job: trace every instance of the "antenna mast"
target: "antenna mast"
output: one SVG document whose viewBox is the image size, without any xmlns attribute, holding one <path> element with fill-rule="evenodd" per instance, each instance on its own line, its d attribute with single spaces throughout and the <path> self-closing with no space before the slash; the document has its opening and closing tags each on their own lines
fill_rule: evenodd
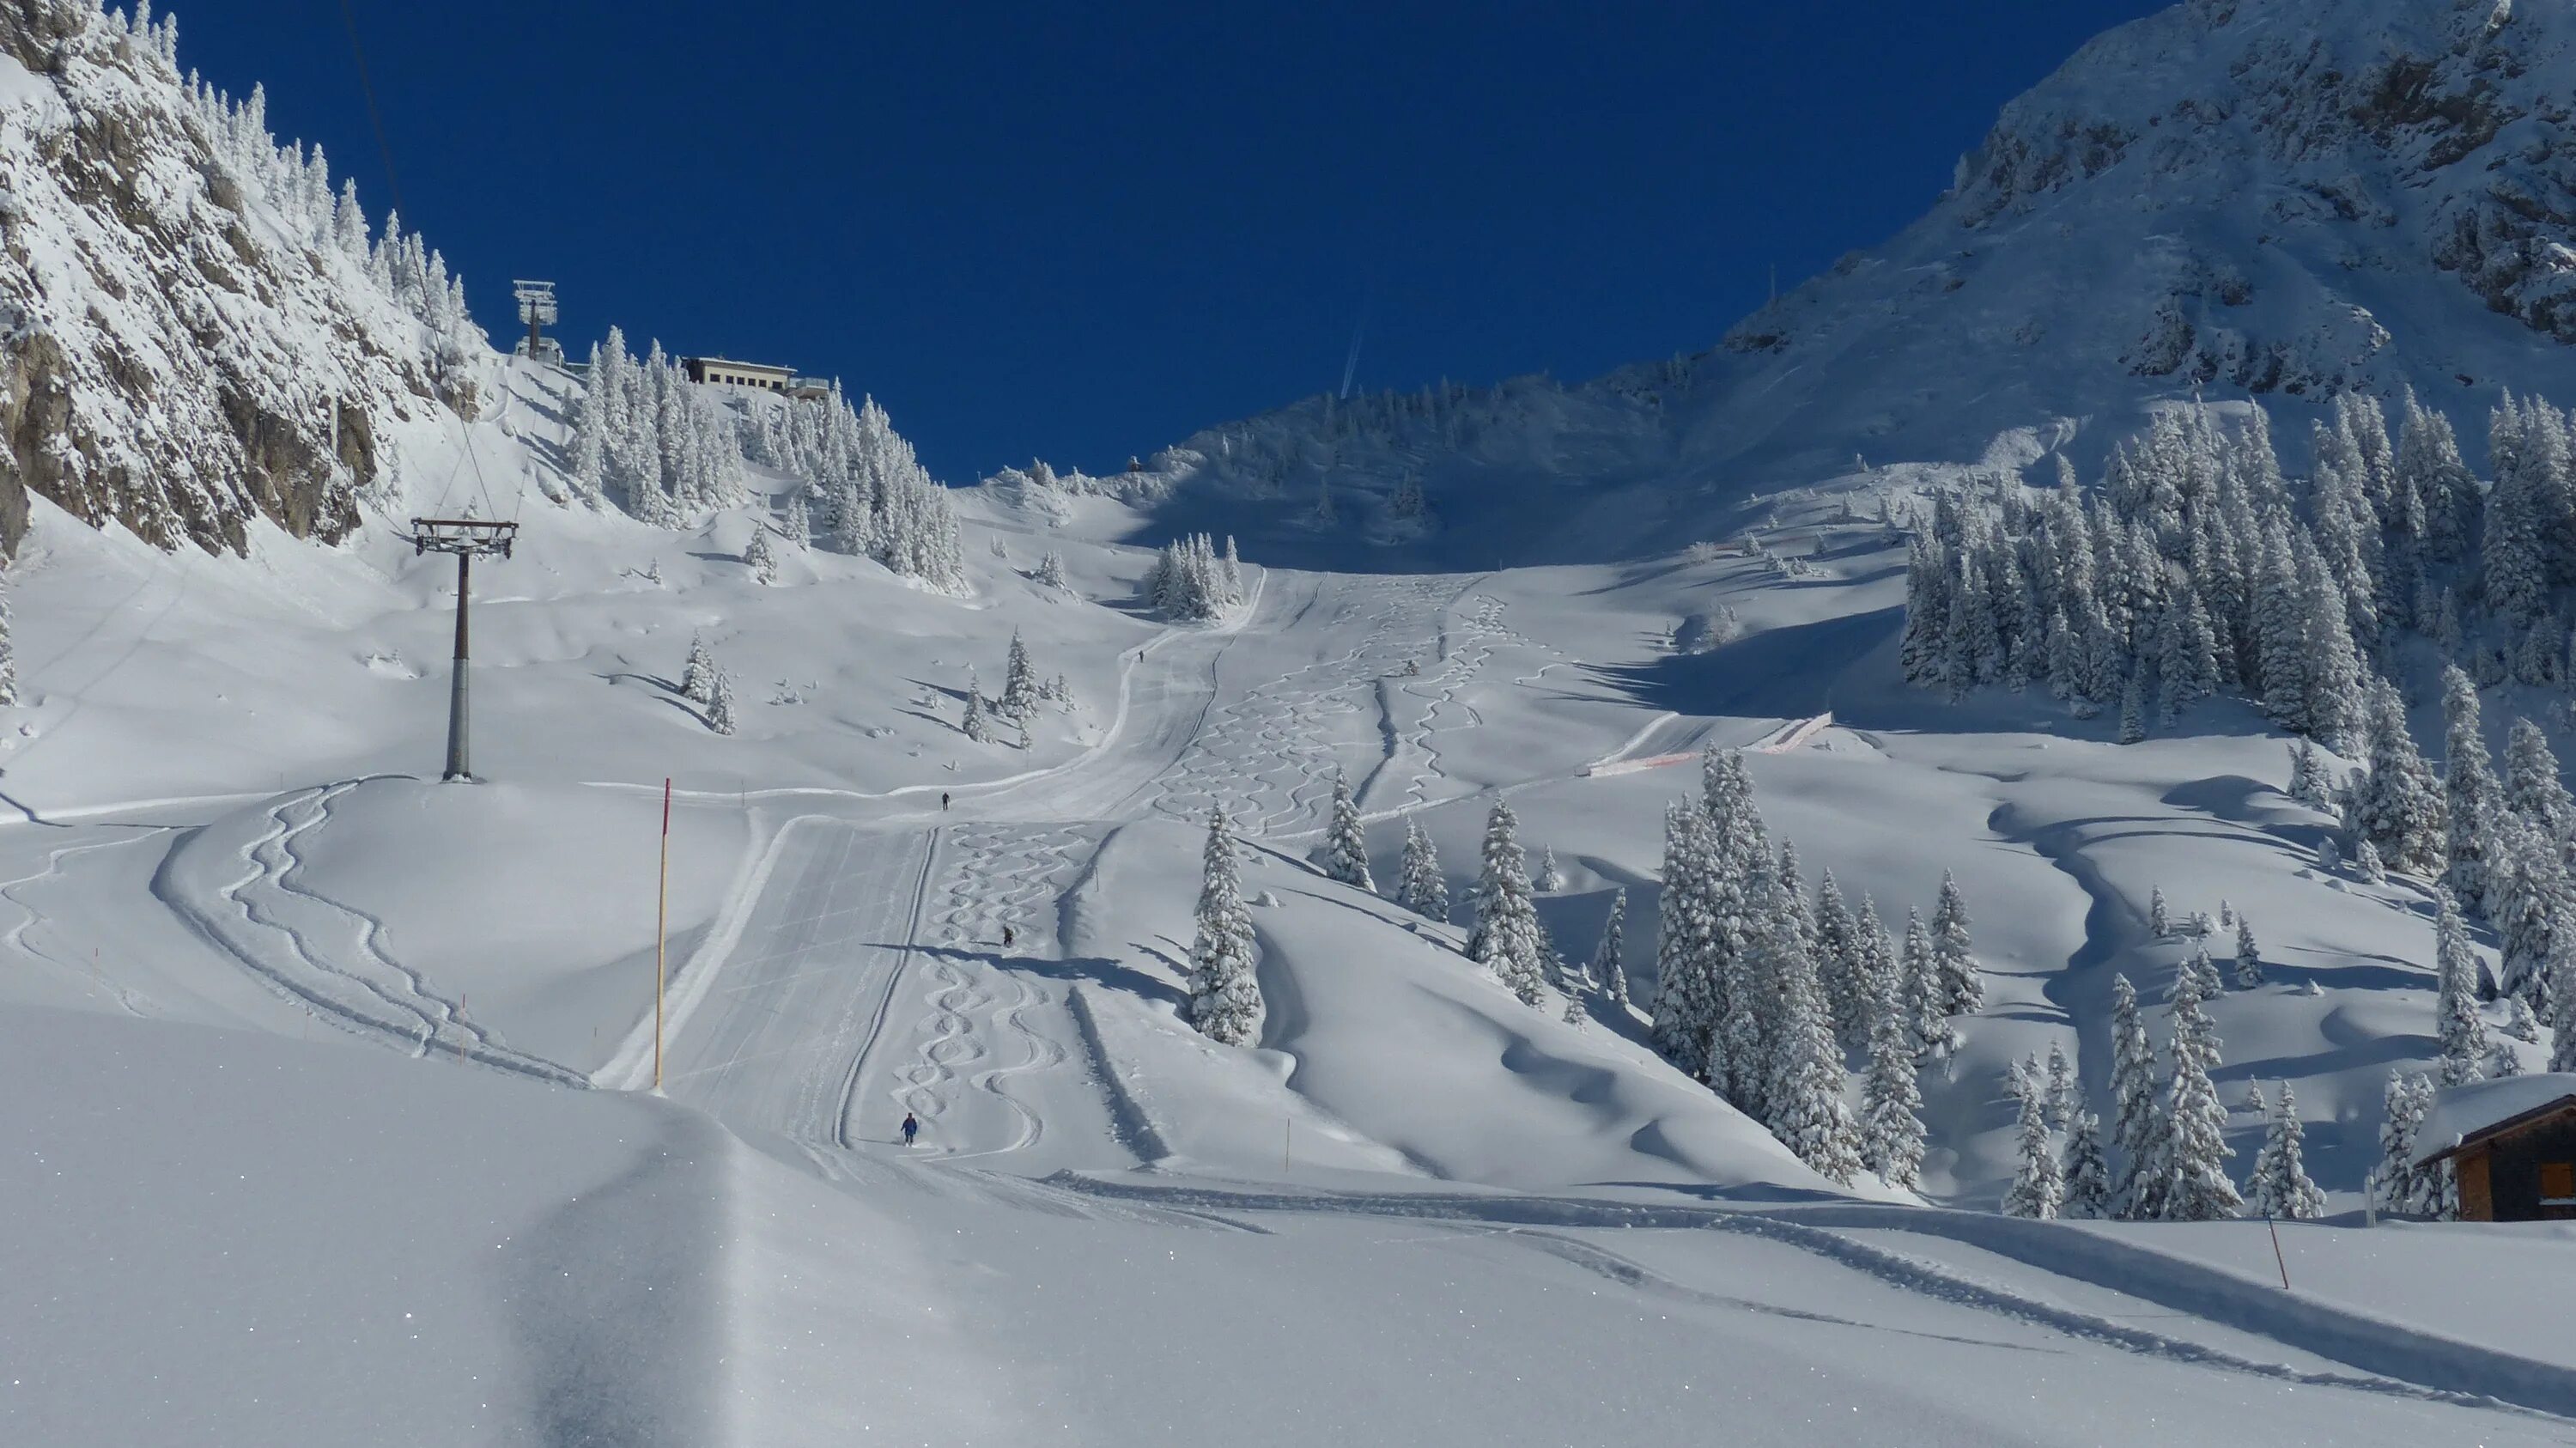
<svg viewBox="0 0 2576 1448">
<path fill-rule="evenodd" d="M 469 632 L 470 564 L 472 557 L 496 555 L 505 559 L 511 555 L 518 523 L 469 519 L 413 518 L 411 538 L 417 556 L 433 551 L 451 554 L 458 560 L 457 607 L 447 757 L 444 781 L 474 783 L 469 756 Z"/>
</svg>

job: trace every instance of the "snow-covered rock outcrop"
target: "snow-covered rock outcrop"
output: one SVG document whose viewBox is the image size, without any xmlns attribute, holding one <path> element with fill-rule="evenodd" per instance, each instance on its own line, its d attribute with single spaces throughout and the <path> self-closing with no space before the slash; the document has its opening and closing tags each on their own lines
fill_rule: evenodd
<svg viewBox="0 0 2576 1448">
<path fill-rule="evenodd" d="M 320 150 L 278 145 L 266 129 L 262 96 L 235 103 L 178 70 L 176 23 L 104 13 L 93 0 L 14 0 L 0 7 L 0 543 L 13 548 L 25 527 L 30 489 L 94 524 L 119 523 L 158 545 L 241 551 L 251 521 L 264 516 L 294 534 L 335 541 L 358 524 L 360 496 L 389 469 L 377 442 L 398 421 L 431 422 L 474 403 L 469 364 L 489 353 L 443 263 L 391 222 L 373 243 L 352 188 L 335 194 Z"/>
</svg>

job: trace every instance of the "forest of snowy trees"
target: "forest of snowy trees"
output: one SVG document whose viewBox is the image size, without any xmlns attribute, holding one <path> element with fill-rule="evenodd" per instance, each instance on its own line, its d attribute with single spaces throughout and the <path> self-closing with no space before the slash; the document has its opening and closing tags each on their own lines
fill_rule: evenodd
<svg viewBox="0 0 2576 1448">
<path fill-rule="evenodd" d="M 750 495 L 748 461 L 804 482 L 786 507 L 789 542 L 807 544 L 818 524 L 827 545 L 948 592 L 966 588 L 962 543 L 953 503 L 871 398 L 854 408 L 836 386 L 828 398 L 737 410 L 712 391 L 689 383 L 656 341 L 642 359 L 632 357 L 622 331 L 612 327 L 605 342 L 594 349 L 575 408 L 568 470 L 582 496 L 594 502 L 613 502 L 647 525 L 670 528 L 686 527 L 712 509 L 736 505 Z"/>
<path fill-rule="evenodd" d="M 2570 626 L 2552 608 L 2552 589 L 2576 581 L 2576 482 L 2570 476 L 2568 420 L 2544 403 L 2505 401 L 2490 422 L 2498 482 L 2485 492 L 2462 462 L 2450 421 L 2405 395 L 2394 441 L 2376 400 L 2347 393 L 2312 431 L 2310 475 L 2295 481 L 2284 474 L 2259 405 L 2230 429 L 2205 408 L 2170 409 L 2114 454 L 2102 486 L 2087 500 L 2061 456 L 2059 488 L 2040 498 L 2008 483 L 1993 500 L 1948 493 L 1913 541 L 1902 657 L 1908 679 L 1958 696 L 1979 685 L 2041 686 L 2085 712 L 2119 706 L 2127 739 L 2219 692 L 2255 699 L 2283 727 L 2347 754 L 2366 728 L 2367 685 L 2409 632 L 2429 637 L 2483 682 L 2565 683 L 2569 678 Z"/>
</svg>

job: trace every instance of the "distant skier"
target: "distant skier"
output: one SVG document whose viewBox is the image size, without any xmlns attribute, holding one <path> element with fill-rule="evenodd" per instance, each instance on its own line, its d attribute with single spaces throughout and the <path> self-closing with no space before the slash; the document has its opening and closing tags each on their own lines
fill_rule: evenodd
<svg viewBox="0 0 2576 1448">
<path fill-rule="evenodd" d="M 919 1129 L 919 1124 L 913 1114 L 908 1111 L 900 1127 L 904 1144 L 908 1147 L 913 1145 Z"/>
<path fill-rule="evenodd" d="M 949 792 L 943 792 L 941 799 L 943 812 L 947 812 L 950 806 L 951 798 Z"/>
<path fill-rule="evenodd" d="M 1015 941 L 1015 934 L 1013 928 L 1006 923 L 1002 929 L 1002 943 L 1006 949 L 1012 947 Z"/>
</svg>

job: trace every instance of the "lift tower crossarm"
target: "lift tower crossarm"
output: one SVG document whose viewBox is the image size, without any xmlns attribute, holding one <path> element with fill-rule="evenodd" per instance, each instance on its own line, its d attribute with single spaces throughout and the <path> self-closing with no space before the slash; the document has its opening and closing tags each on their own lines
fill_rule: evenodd
<svg viewBox="0 0 2576 1448">
<path fill-rule="evenodd" d="M 447 759 L 444 780 L 471 783 L 469 743 L 469 635 L 470 563 L 474 556 L 510 557 L 518 525 L 514 522 L 473 519 L 413 518 L 410 537 L 417 557 L 433 551 L 455 555 L 458 563 L 457 608 Z"/>
</svg>

